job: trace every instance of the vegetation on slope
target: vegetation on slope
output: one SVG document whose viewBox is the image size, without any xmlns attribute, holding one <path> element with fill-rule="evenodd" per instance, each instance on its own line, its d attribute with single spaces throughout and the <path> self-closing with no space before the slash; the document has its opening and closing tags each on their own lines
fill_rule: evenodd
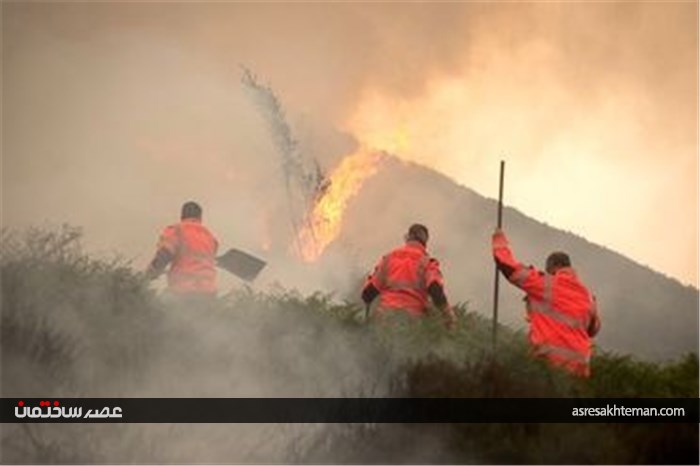
<svg viewBox="0 0 700 466">
<path fill-rule="evenodd" d="M 67 227 L 56 231 L 3 232 L 1 245 L 2 289 L 2 397 L 244 396 L 539 397 L 698 397 L 698 359 L 695 353 L 666 364 L 639 361 L 632 356 L 599 351 L 593 361 L 594 378 L 581 383 L 528 357 L 525 336 L 501 325 L 497 363 L 492 360 L 490 321 L 465 305 L 458 305 L 459 323 L 455 332 L 446 333 L 437 315 L 418 323 L 399 318 L 383 326 L 365 326 L 363 309 L 354 303 L 339 303 L 324 293 L 305 296 L 283 289 L 260 292 L 244 289 L 227 294 L 207 309 L 176 309 L 160 298 L 128 263 L 90 258 L 81 251 L 79 230 Z M 440 425 L 329 425 L 321 431 L 275 429 L 284 438 L 270 456 L 240 455 L 247 450 L 261 449 L 257 443 L 213 447 L 206 442 L 211 436 L 195 429 L 164 431 L 135 425 L 101 426 L 79 425 L 60 431 L 47 425 L 9 426 L 2 431 L 2 462 L 24 463 L 195 462 L 414 463 L 682 463 L 698 461 L 698 425 L 669 424 L 483 424 L 444 424 Z M 117 429 L 128 440 L 116 446 L 100 439 Z M 198 438 L 204 447 L 178 451 L 184 439 Z M 167 447 L 153 450 L 153 437 Z M 234 428 L 220 424 L 215 432 Z"/>
</svg>

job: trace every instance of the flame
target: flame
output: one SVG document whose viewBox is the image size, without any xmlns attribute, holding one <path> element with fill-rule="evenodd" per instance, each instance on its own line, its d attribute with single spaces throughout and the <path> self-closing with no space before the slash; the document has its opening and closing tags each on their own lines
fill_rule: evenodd
<svg viewBox="0 0 700 466">
<path fill-rule="evenodd" d="M 307 262 L 314 262 L 322 255 L 327 246 L 337 238 L 341 232 L 344 212 L 351 199 L 357 195 L 366 180 L 377 172 L 386 153 L 401 154 L 408 152 L 411 146 L 409 120 L 405 118 L 394 118 L 395 112 L 390 111 L 383 96 L 376 93 L 371 95 L 368 106 L 363 106 L 362 110 L 371 110 L 357 112 L 361 117 L 350 121 L 346 129 L 362 144 L 357 152 L 345 157 L 329 178 L 330 185 L 315 201 L 298 236 L 298 247 L 301 258 Z"/>
<path fill-rule="evenodd" d="M 319 258 L 329 244 L 337 238 L 341 231 L 344 212 L 350 200 L 358 194 L 365 181 L 376 173 L 384 157 L 383 153 L 366 149 L 361 147 L 357 152 L 345 157 L 329 177 L 329 184 L 316 200 L 299 234 L 298 241 L 301 258 L 307 262 L 314 262 Z"/>
</svg>

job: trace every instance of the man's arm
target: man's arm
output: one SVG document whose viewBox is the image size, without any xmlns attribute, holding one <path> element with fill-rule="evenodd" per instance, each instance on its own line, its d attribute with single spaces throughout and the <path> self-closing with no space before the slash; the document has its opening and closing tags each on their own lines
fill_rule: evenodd
<svg viewBox="0 0 700 466">
<path fill-rule="evenodd" d="M 173 260 L 174 256 L 167 249 L 163 248 L 158 250 L 155 256 L 149 265 L 146 271 L 146 276 L 148 280 L 153 280 L 157 278 L 162 274 L 169 263 Z"/>
<path fill-rule="evenodd" d="M 505 234 L 502 230 L 498 229 L 494 232 L 492 239 L 492 249 L 494 258 L 498 268 L 503 274 L 509 282 L 525 291 L 527 294 L 536 298 L 542 298 L 544 285 L 544 274 L 533 267 L 527 267 L 518 261 L 512 252 L 507 238 Z"/>
<path fill-rule="evenodd" d="M 156 253 L 149 265 L 146 271 L 146 276 L 148 280 L 153 280 L 159 277 L 164 271 L 168 264 L 173 261 L 177 247 L 177 238 L 173 227 L 169 227 L 164 230 L 159 239 Z"/>
<path fill-rule="evenodd" d="M 449 304 L 447 297 L 444 290 L 444 280 L 440 268 L 438 259 L 431 258 L 427 265 L 425 273 L 425 282 L 427 285 L 427 291 L 434 304 L 442 313 L 447 325 L 450 329 L 454 328 L 456 321 L 456 317 L 453 310 Z"/>
<path fill-rule="evenodd" d="M 382 287 L 379 278 L 379 272 L 381 267 L 383 267 L 383 263 L 386 257 L 382 257 L 375 267 L 373 272 L 366 278 L 362 293 L 362 299 L 366 305 L 370 305 L 373 300 L 380 294 Z"/>
<path fill-rule="evenodd" d="M 428 288 L 428 293 L 432 300 L 435 306 L 441 309 L 449 305 L 444 290 L 443 286 L 433 281 Z"/>
</svg>

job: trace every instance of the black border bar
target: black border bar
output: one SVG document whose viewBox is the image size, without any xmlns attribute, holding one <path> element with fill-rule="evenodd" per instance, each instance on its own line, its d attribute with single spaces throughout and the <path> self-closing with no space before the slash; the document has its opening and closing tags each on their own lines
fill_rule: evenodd
<svg viewBox="0 0 700 466">
<path fill-rule="evenodd" d="M 48 398 L 38 399 L 0 398 L 0 423 L 30 422 L 35 423 L 325 423 L 610 423 L 699 423 L 700 399 L 694 398 L 424 398 Z M 658 409 L 683 408 L 684 415 L 662 416 Z"/>
</svg>

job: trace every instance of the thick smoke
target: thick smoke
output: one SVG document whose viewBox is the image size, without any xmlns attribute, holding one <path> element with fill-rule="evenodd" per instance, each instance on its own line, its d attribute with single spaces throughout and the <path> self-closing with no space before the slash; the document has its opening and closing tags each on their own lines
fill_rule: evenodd
<svg viewBox="0 0 700 466">
<path fill-rule="evenodd" d="M 407 390 L 402 371 L 410 359 L 448 348 L 449 338 L 436 339 L 442 343 L 416 351 L 415 335 L 403 340 L 361 325 L 360 307 L 332 305 L 322 294 L 307 298 L 280 290 L 270 295 L 241 291 L 216 301 L 192 303 L 165 296 L 157 297 L 141 278 L 122 263 L 95 260 L 82 253 L 78 229 L 65 228 L 57 231 L 31 230 L 26 233 L 4 233 L 0 239 L 0 265 L 2 269 L 2 360 L 0 364 L 0 390 L 3 397 L 30 398 L 137 397 L 212 398 L 244 397 L 262 398 L 386 397 Z M 401 462 L 449 460 L 460 453 L 448 448 L 434 429 L 426 429 L 424 437 L 432 449 L 401 448 L 402 438 L 415 435 L 420 428 L 367 425 L 282 425 L 278 424 L 218 425 L 33 425 L 3 424 L 0 433 L 0 461 L 4 463 L 91 464 L 194 463 L 315 463 L 393 460 Z M 370 446 L 360 442 L 365 435 L 375 439 Z"/>
<path fill-rule="evenodd" d="M 608 4 L 604 5 L 538 4 L 486 10 L 485 14 L 473 16 L 463 35 L 449 36 L 464 48 L 450 71 L 442 71 L 417 57 L 424 87 L 411 93 L 390 93 L 380 82 L 367 85 L 346 128 L 382 148 L 394 149 L 402 157 L 430 166 L 487 196 L 496 196 L 498 159 L 508 160 L 506 201 L 538 219 L 575 232 L 689 283 L 696 283 L 697 253 L 696 132 L 697 30 L 694 5 L 686 4 L 676 9 L 661 5 Z M 658 238 L 677 247 L 658 248 L 652 238 Z M 666 211 L 668 216 L 657 215 L 659 209 Z"/>
<path fill-rule="evenodd" d="M 697 199 L 695 189 L 697 4 L 368 4 L 3 4 L 3 9 L 3 220 L 5 225 L 69 222 L 84 226 L 96 250 L 120 251 L 142 263 L 148 259 L 159 227 L 176 219 L 178 204 L 191 197 L 202 201 L 208 221 L 225 242 L 261 253 L 285 226 L 278 222 L 287 217 L 278 163 L 263 121 L 240 89 L 238 63 L 245 63 L 271 83 L 283 100 L 303 147 L 328 170 L 353 149 L 352 137 L 399 151 L 398 155 L 436 168 L 487 196 L 493 196 L 498 157 L 509 160 L 508 202 L 537 218 L 578 233 L 690 283 L 696 283 Z M 337 135 L 338 127 L 350 131 L 352 138 Z M 660 237 L 668 247 L 654 246 Z M 394 144 L 397 132 L 404 145 Z"/>
<path fill-rule="evenodd" d="M 602 243 L 692 283 L 697 283 L 697 197 L 695 189 L 697 45 L 697 4 L 411 4 L 69 3 L 5 3 L 1 3 L 3 56 L 2 227 L 67 222 L 84 227 L 88 249 L 104 254 L 120 253 L 142 268 L 150 258 L 159 229 L 177 220 L 179 205 L 192 198 L 204 205 L 206 222 L 217 234 L 223 247 L 235 246 L 265 257 L 269 263 L 259 286 L 276 282 L 305 291 L 321 289 L 350 293 L 370 263 L 354 260 L 379 254 L 401 237 L 402 229 L 375 230 L 373 213 L 355 212 L 357 237 L 372 237 L 376 252 L 334 248 L 321 266 L 301 266 L 289 257 L 289 212 L 279 158 L 263 119 L 240 85 L 239 63 L 247 64 L 274 87 L 284 104 L 302 150 L 329 170 L 359 142 L 387 145 L 400 156 L 431 166 L 490 197 L 495 194 L 497 159 L 505 155 L 509 160 L 508 200 L 524 211 Z M 269 320 L 251 307 L 249 315 L 230 317 L 172 312 L 162 319 L 162 343 L 144 362 L 153 369 L 113 379 L 94 361 L 79 371 L 84 386 L 99 387 L 88 396 L 341 396 L 350 392 L 381 396 L 386 388 L 371 355 L 361 353 L 358 341 L 338 341 L 332 328 L 308 335 L 310 324 L 278 315 Z M 196 426 L 97 426 L 93 429 L 52 431 L 49 436 L 56 444 L 79 433 L 97 444 L 101 462 L 179 462 L 185 457 L 204 462 L 290 462 L 290 446 L 307 453 L 319 426 L 293 428 Z M 429 211 L 442 222 L 435 232 L 460 231 L 470 220 L 442 217 L 438 206 L 414 196 L 409 204 L 375 199 L 389 225 L 405 225 Z M 57 313 L 55 323 L 84 335 L 80 319 Z M 421 453 L 408 450 L 397 461 L 435 461 L 424 448 Z M 454 256 L 454 250 L 442 250 L 438 239 L 436 253 L 441 257 Z M 21 396 L 46 395 L 38 380 L 34 391 Z M 86 349 L 101 347 L 87 335 Z M 119 446 L 125 443 L 135 446 L 130 453 Z M 94 384 L 104 376 L 111 384 Z"/>
<path fill-rule="evenodd" d="M 3 235 L 0 247 L 3 282 L 1 389 L 3 397 L 37 398 L 110 397 L 303 397 L 388 396 L 396 364 L 379 350 L 371 334 L 358 326 L 350 330 L 337 318 L 321 312 L 328 307 L 322 299 L 303 300 L 291 293 L 260 296 L 245 291 L 206 306 L 155 297 L 133 273 L 121 264 L 94 261 L 81 253 L 77 230 L 66 229 L 55 232 L 32 231 L 18 241 L 16 234 Z M 308 461 L 308 455 L 337 459 L 341 453 L 323 451 L 323 442 L 332 440 L 327 426 L 302 425 L 178 426 L 169 425 L 61 426 L 4 424 L 0 460 L 5 463 L 175 463 L 180 462 L 221 463 L 258 463 Z"/>
</svg>

